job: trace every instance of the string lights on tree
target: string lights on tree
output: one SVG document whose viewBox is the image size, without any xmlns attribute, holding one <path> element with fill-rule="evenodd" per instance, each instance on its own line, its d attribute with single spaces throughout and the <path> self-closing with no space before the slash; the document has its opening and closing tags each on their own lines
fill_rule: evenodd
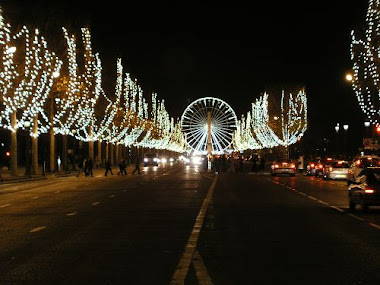
<svg viewBox="0 0 380 285">
<path fill-rule="evenodd" d="M 374 125 L 379 126 L 380 124 L 379 114 L 380 110 L 380 98 L 379 75 L 380 47 L 379 43 L 380 37 L 379 31 L 380 27 L 380 4 L 379 0 L 369 0 L 368 9 L 366 17 L 367 26 L 363 35 L 361 35 L 353 31 L 351 33 L 352 38 L 351 47 L 351 58 L 353 62 L 353 67 L 352 86 L 357 98 L 360 107 L 369 122 Z"/>
</svg>

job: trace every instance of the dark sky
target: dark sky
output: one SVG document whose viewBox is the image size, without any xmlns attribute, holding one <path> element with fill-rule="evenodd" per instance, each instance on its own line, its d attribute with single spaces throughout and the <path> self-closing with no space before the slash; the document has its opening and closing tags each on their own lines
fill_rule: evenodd
<svg viewBox="0 0 380 285">
<path fill-rule="evenodd" d="M 147 96 L 153 91 L 157 92 L 159 98 L 165 99 L 168 112 L 175 117 L 179 117 L 187 105 L 196 99 L 206 96 L 218 97 L 228 102 L 235 110 L 238 116 L 250 110 L 252 102 L 265 91 L 273 91 L 279 96 L 282 87 L 293 89 L 304 85 L 308 96 L 310 132 L 318 137 L 331 135 L 337 122 L 350 124 L 352 131 L 362 132 L 363 119 L 351 87 L 344 80 L 344 75 L 352 66 L 350 58 L 350 31 L 365 25 L 365 17 L 368 3 L 364 0 L 350 1 L 321 1 L 312 2 L 298 1 L 271 1 L 211 3 L 188 1 L 179 1 L 175 4 L 152 3 L 152 1 L 100 1 L 79 1 L 75 3 L 60 1 L 43 1 L 9 2 L 13 14 L 29 14 L 42 15 L 58 9 L 61 16 L 75 25 L 89 25 L 92 30 L 94 49 L 99 52 L 105 66 L 105 76 L 115 73 L 116 57 L 122 57 L 124 66 L 133 76 L 137 77 Z"/>
</svg>

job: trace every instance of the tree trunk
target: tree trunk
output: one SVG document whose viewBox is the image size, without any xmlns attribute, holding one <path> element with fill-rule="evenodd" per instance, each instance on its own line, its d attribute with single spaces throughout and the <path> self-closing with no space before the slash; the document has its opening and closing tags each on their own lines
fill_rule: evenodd
<svg viewBox="0 0 380 285">
<path fill-rule="evenodd" d="M 50 109 L 49 118 L 51 126 L 50 131 L 49 129 L 50 141 L 50 151 L 49 168 L 50 172 L 54 172 L 56 169 L 55 141 L 55 136 L 53 127 L 54 125 L 53 119 L 54 117 L 54 103 L 53 98 L 50 98 Z"/>
<path fill-rule="evenodd" d="M 38 115 L 36 115 L 33 119 L 33 125 L 32 134 L 33 132 L 32 141 L 32 173 L 33 175 L 37 175 L 38 173 L 38 133 L 37 135 L 38 129 Z"/>
<path fill-rule="evenodd" d="M 62 137 L 62 169 L 66 171 L 68 171 L 69 170 L 68 165 L 68 138 L 67 134 L 64 134 Z"/>
<path fill-rule="evenodd" d="M 13 112 L 11 115 L 11 125 L 13 129 L 11 132 L 11 152 L 10 167 L 11 175 L 14 176 L 18 176 L 18 162 L 17 143 L 17 126 L 16 128 L 17 121 L 16 112 Z"/>
<path fill-rule="evenodd" d="M 98 142 L 98 161 L 99 167 L 102 163 L 102 142 L 100 139 Z"/>
</svg>

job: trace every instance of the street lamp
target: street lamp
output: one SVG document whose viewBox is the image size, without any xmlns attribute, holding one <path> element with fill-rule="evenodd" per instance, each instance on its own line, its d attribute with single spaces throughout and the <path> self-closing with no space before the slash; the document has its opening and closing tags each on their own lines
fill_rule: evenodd
<svg viewBox="0 0 380 285">
<path fill-rule="evenodd" d="M 335 125 L 336 137 L 336 155 L 340 154 L 339 153 L 339 132 L 340 126 L 339 128 L 339 123 L 337 123 L 336 127 Z"/>
<path fill-rule="evenodd" d="M 351 82 L 353 79 L 353 75 L 351 73 L 347 73 L 345 77 L 346 81 Z"/>
<path fill-rule="evenodd" d="M 369 132 L 370 122 L 369 121 L 365 121 L 364 124 L 364 125 L 366 129 L 366 136 L 368 139 L 370 135 Z"/>
<path fill-rule="evenodd" d="M 345 156 L 348 157 L 347 139 L 347 132 L 349 127 L 346 123 L 344 126 L 343 124 L 343 128 L 345 132 L 344 133 L 344 148 Z"/>
</svg>

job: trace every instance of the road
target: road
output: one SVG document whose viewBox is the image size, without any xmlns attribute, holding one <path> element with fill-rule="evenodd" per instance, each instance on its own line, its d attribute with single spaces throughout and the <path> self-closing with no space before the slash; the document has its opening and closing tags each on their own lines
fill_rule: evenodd
<svg viewBox="0 0 380 285">
<path fill-rule="evenodd" d="M 142 175 L 114 176 L 104 177 L 100 171 L 93 177 L 71 177 L 0 186 L 0 284 L 37 283 L 76 284 L 276 284 L 285 282 L 295 284 L 380 284 L 380 208 L 372 208 L 366 213 L 348 211 L 345 181 L 324 181 L 318 178 L 298 175 L 294 177 L 273 177 L 264 174 L 206 173 L 197 168 L 176 164 L 171 166 L 144 168 Z"/>
</svg>

